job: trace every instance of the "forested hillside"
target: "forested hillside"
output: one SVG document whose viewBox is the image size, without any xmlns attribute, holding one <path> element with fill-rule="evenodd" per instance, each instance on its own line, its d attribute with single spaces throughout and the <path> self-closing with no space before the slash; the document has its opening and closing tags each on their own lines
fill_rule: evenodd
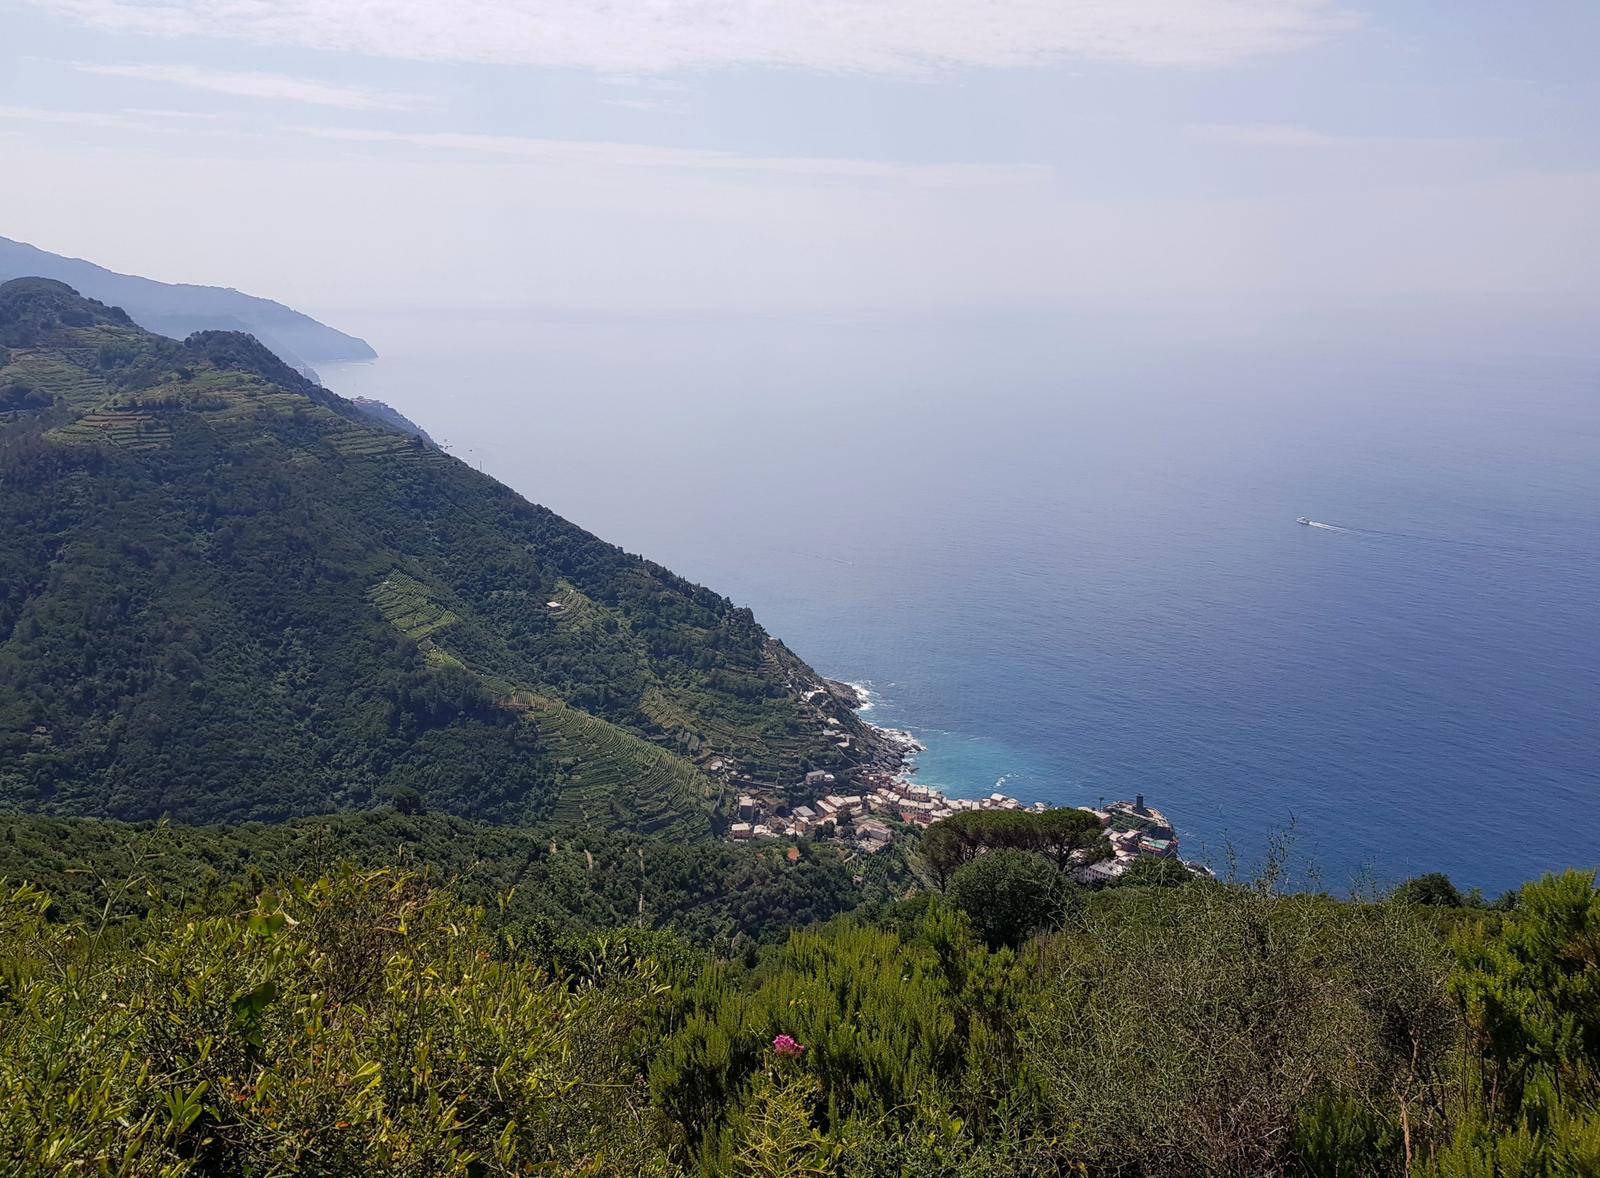
<svg viewBox="0 0 1600 1178">
<path fill-rule="evenodd" d="M 447 882 L 459 899 L 496 907 L 504 922 L 539 938 L 559 938 L 613 927 L 669 931 L 695 944 L 730 951 L 758 941 L 781 940 L 790 931 L 890 897 L 905 875 L 886 855 L 869 883 L 838 844 L 803 844 L 792 861 L 783 846 L 684 840 L 579 828 L 495 826 L 437 814 L 406 814 L 385 808 L 272 823 L 196 827 L 7 813 L 0 816 L 0 879 L 29 880 L 52 895 L 51 919 L 65 921 L 101 916 L 110 886 L 116 890 L 112 911 L 118 920 L 141 917 L 169 902 L 196 911 L 222 911 L 275 880 L 317 877 L 344 867 L 403 867 L 432 882 Z"/>
<path fill-rule="evenodd" d="M 726 599 L 599 540 L 427 444 L 376 420 L 294 372 L 248 335 L 203 331 L 180 343 L 142 331 L 126 315 L 43 279 L 0 285 L 0 609 L 0 802 L 51 813 L 193 821 L 279 819 L 408 797 L 416 807 L 501 822 L 547 820 L 702 837 L 720 786 L 700 768 L 715 756 L 774 780 L 793 780 L 810 767 L 845 767 L 871 743 L 861 724 L 817 686 L 817 675 Z M 830 721 L 856 736 L 849 751 L 825 731 Z"/>
</svg>

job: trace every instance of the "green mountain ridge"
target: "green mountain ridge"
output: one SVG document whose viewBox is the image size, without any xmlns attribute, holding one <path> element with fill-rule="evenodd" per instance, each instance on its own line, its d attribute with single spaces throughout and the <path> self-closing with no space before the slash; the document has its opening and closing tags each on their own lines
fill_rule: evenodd
<svg viewBox="0 0 1600 1178">
<path fill-rule="evenodd" d="M 575 821 L 606 828 L 704 838 L 727 784 L 704 771 L 714 762 L 780 785 L 815 767 L 846 771 L 877 752 L 872 735 L 799 658 L 723 597 L 604 542 L 422 441 L 308 380 L 247 334 L 202 331 L 179 343 L 138 328 L 127 314 L 44 278 L 0 285 L 0 598 L 0 802 L 47 813 L 204 822 L 283 818 L 372 805 L 399 793 L 433 809 L 490 822 Z M 847 750 L 827 729 L 831 721 L 853 737 Z"/>
</svg>

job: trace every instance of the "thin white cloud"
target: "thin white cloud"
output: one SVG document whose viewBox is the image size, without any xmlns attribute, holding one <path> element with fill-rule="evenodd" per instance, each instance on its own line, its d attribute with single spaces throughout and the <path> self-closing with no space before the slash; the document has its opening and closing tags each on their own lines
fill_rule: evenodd
<svg viewBox="0 0 1600 1178">
<path fill-rule="evenodd" d="M 1342 0 L 613 0 L 387 0 L 383 4 L 325 0 L 29 0 L 35 4 L 98 29 L 169 36 L 203 36 L 355 52 L 403 59 L 580 67 L 621 74 L 731 65 L 762 65 L 895 74 L 941 67 L 1030 67 L 1073 59 L 1158 66 L 1212 66 L 1313 45 L 1354 26 L 1358 19 Z"/>
<path fill-rule="evenodd" d="M 106 64 L 74 62 L 72 67 L 83 73 L 173 85 L 203 92 L 325 106 L 357 111 L 412 111 L 425 103 L 417 96 L 324 82 L 275 73 L 220 71 L 182 65 L 133 64 Z"/>
<path fill-rule="evenodd" d="M 632 110 L 676 114 L 685 113 L 689 108 L 685 102 L 664 98 L 616 98 L 602 100 L 602 104 Z"/>
<path fill-rule="evenodd" d="M 1373 142 L 1366 137 L 1332 134 L 1300 126 L 1284 124 L 1200 124 L 1186 128 L 1186 136 L 1197 142 L 1229 146 L 1295 149 L 1358 146 Z"/>
<path fill-rule="evenodd" d="M 0 123 L 9 122 L 83 126 L 116 129 L 141 129 L 150 126 L 148 122 L 122 114 L 90 111 L 58 110 L 42 108 L 10 105 L 0 105 Z"/>
<path fill-rule="evenodd" d="M 693 88 L 685 83 L 655 76 L 627 75 L 610 74 L 598 76 L 595 80 L 603 85 L 626 88 L 641 88 L 660 92 L 683 93 L 691 92 Z"/>
<path fill-rule="evenodd" d="M 687 96 L 693 93 L 693 88 L 683 83 L 661 77 L 634 75 L 600 75 L 595 80 L 603 86 L 622 92 L 628 96 L 601 99 L 603 104 L 640 111 L 676 114 L 688 113 L 690 106 Z"/>
<path fill-rule="evenodd" d="M 1459 148 L 1492 143 L 1493 139 L 1461 136 L 1361 135 L 1331 133 L 1293 124 L 1196 124 L 1185 128 L 1184 133 L 1191 141 L 1221 146 L 1289 150 L 1375 148 Z"/>
<path fill-rule="evenodd" d="M 214 112 L 202 112 L 162 108 L 126 107 L 122 112 L 129 115 L 163 119 L 199 120 L 210 121 L 221 117 Z"/>
<path fill-rule="evenodd" d="M 406 132 L 356 128 L 304 127 L 295 129 L 315 138 L 353 143 L 394 144 L 435 151 L 461 152 L 516 158 L 546 165 L 584 168 L 645 169 L 761 173 L 828 178 L 906 181 L 935 186 L 986 186 L 1034 182 L 1049 175 L 1049 169 L 1027 165 L 925 164 L 839 158 L 763 157 L 706 149 L 676 148 L 601 141 L 581 141 L 453 132 Z"/>
</svg>

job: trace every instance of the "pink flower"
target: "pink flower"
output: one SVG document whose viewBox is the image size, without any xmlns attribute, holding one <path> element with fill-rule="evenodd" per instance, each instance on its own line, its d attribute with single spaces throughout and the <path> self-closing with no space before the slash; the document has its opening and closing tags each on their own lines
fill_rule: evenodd
<svg viewBox="0 0 1600 1178">
<path fill-rule="evenodd" d="M 786 1034 L 779 1034 L 774 1039 L 772 1045 L 773 1049 L 778 1055 L 795 1058 L 803 1054 L 805 1047 L 797 1042 L 790 1036 Z"/>
</svg>

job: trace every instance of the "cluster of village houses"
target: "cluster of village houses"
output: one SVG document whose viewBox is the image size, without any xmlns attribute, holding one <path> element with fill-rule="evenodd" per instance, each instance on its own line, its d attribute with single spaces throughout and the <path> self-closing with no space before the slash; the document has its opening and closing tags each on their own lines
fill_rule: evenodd
<svg viewBox="0 0 1600 1178">
<path fill-rule="evenodd" d="M 885 773 L 867 779 L 872 792 L 853 794 L 822 792 L 838 786 L 833 774 L 819 771 L 806 774 L 807 790 L 821 794 L 815 802 L 795 806 L 782 816 L 768 801 L 746 792 L 739 797 L 737 820 L 730 825 L 729 837 L 736 841 L 813 837 L 829 837 L 856 844 L 863 852 L 874 853 L 891 845 L 896 830 L 886 819 L 922 828 L 966 810 L 1028 810 L 1040 813 L 1050 808 L 1041 802 L 1025 807 L 1016 799 L 998 792 L 977 799 L 949 798 L 936 789 Z M 1142 794 L 1133 801 L 1114 802 L 1101 808 L 1083 807 L 1101 819 L 1113 856 L 1080 869 L 1085 882 L 1106 882 L 1123 874 L 1142 856 L 1177 858 L 1178 838 L 1162 812 L 1146 805 Z"/>
<path fill-rule="evenodd" d="M 868 854 L 884 850 L 905 826 L 924 827 L 968 810 L 1024 810 L 1041 813 L 1051 808 L 1040 801 L 1029 806 L 997 791 L 979 799 L 949 798 L 935 788 L 910 782 L 902 773 L 880 768 L 854 773 L 843 783 L 832 773 L 819 770 L 805 774 L 803 795 L 816 800 L 787 807 L 772 799 L 773 790 L 741 776 L 735 763 L 716 757 L 706 771 L 745 791 L 738 796 L 737 814 L 727 833 L 733 841 L 826 838 L 852 844 Z M 1076 873 L 1083 882 L 1105 883 L 1121 875 L 1143 856 L 1177 859 L 1178 837 L 1162 812 L 1146 806 L 1141 793 L 1132 800 L 1082 808 L 1098 816 L 1113 854 L 1104 860 L 1079 865 Z M 908 755 L 923 747 L 907 732 L 879 728 L 879 735 Z M 826 734 L 841 748 L 849 749 L 855 739 L 842 728 L 838 719 L 824 711 L 819 717 L 826 723 Z M 856 689 L 818 684 L 803 694 L 807 702 L 829 701 Z M 1187 864 L 1195 871 L 1207 873 L 1199 864 Z"/>
<path fill-rule="evenodd" d="M 737 819 L 728 832 L 735 841 L 808 837 L 819 830 L 857 844 L 869 853 L 879 851 L 891 843 L 895 834 L 884 818 L 923 827 L 964 810 L 1023 809 L 1021 802 L 997 792 L 981 799 L 951 799 L 929 786 L 914 784 L 899 776 L 880 774 L 867 779 L 872 792 L 856 794 L 824 793 L 815 802 L 793 807 L 786 816 L 778 816 L 766 802 L 748 793 L 739 797 Z M 819 793 L 838 785 L 832 773 L 815 771 L 806 775 L 807 789 Z M 1048 808 L 1042 802 L 1027 807 L 1038 813 Z"/>
<path fill-rule="evenodd" d="M 1112 857 L 1080 867 L 1075 874 L 1080 882 L 1093 884 L 1110 882 L 1128 871 L 1142 855 L 1177 860 L 1179 839 L 1163 812 L 1145 804 L 1143 794 L 1138 794 L 1133 802 L 1117 801 L 1101 808 L 1084 807 L 1099 817 L 1112 850 Z M 1185 864 L 1202 875 L 1209 874 L 1206 869 L 1192 864 Z"/>
</svg>

